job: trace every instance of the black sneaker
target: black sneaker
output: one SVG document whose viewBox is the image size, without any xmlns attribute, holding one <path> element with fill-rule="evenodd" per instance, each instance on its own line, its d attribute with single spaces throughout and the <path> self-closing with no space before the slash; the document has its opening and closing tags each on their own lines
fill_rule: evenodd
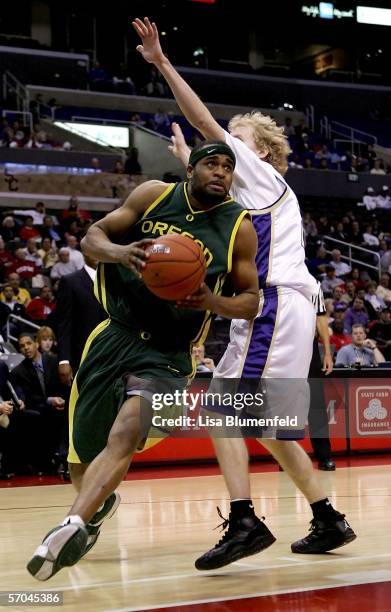
<svg viewBox="0 0 391 612">
<path fill-rule="evenodd" d="M 237 520 L 227 519 L 223 517 L 219 508 L 217 508 L 219 516 L 223 519 L 223 523 L 219 526 L 224 530 L 228 527 L 227 531 L 216 545 L 195 561 L 195 567 L 199 570 L 210 570 L 222 567 L 227 565 L 242 558 L 253 555 L 265 549 L 275 542 L 276 539 L 263 522 L 256 515 L 243 517 Z"/>
<path fill-rule="evenodd" d="M 292 552 L 306 554 L 316 554 L 325 553 L 345 545 L 356 539 L 356 535 L 348 523 L 345 519 L 345 514 L 338 514 L 335 519 L 325 521 L 314 519 L 310 522 L 310 534 L 306 537 L 293 543 L 291 547 Z"/>
</svg>

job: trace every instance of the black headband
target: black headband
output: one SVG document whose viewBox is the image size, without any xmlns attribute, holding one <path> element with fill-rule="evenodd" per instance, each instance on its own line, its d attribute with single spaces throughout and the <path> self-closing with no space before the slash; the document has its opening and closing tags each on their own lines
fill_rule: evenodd
<svg viewBox="0 0 391 612">
<path fill-rule="evenodd" d="M 220 154 L 227 155 L 232 161 L 235 168 L 236 162 L 236 158 L 234 153 L 228 145 L 224 143 L 212 143 L 202 148 L 197 150 L 190 153 L 189 164 L 194 167 L 199 160 L 205 157 Z"/>
</svg>

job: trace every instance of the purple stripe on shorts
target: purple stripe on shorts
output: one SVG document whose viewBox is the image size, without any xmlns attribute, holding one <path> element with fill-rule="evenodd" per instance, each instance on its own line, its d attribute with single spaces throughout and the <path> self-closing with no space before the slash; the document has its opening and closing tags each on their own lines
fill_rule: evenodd
<svg viewBox="0 0 391 612">
<path fill-rule="evenodd" d="M 278 292 L 277 287 L 270 287 L 264 290 L 264 303 L 262 313 L 254 321 L 252 333 L 245 360 L 242 376 L 244 378 L 258 378 L 262 376 L 270 348 L 275 328 L 278 306 Z"/>
<path fill-rule="evenodd" d="M 256 262 L 258 273 L 259 283 L 260 289 L 265 286 L 269 268 L 269 257 L 271 245 L 271 213 L 261 215 L 254 215 L 252 218 L 253 225 L 256 231 L 258 239 L 258 249 L 256 257 Z"/>
</svg>

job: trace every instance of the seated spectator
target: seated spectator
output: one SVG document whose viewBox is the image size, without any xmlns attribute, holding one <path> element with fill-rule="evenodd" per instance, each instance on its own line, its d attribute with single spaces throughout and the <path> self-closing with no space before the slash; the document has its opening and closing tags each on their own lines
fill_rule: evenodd
<svg viewBox="0 0 391 612">
<path fill-rule="evenodd" d="M 38 345 L 40 353 L 43 354 L 56 355 L 53 349 L 57 346 L 56 338 L 54 332 L 51 327 L 44 325 L 37 331 L 36 338 Z"/>
<path fill-rule="evenodd" d="M 345 282 L 345 292 L 343 296 L 342 295 L 342 300 L 349 304 L 353 301 L 356 296 L 356 288 L 354 282 L 349 280 Z"/>
<path fill-rule="evenodd" d="M 50 276 L 52 280 L 56 280 L 66 275 L 77 271 L 78 269 L 74 261 L 70 261 L 70 250 L 66 247 L 62 247 L 59 251 L 59 261 L 55 264 L 53 266 L 51 270 Z"/>
<path fill-rule="evenodd" d="M 391 289 L 389 288 L 390 276 L 388 273 L 383 273 L 380 278 L 380 282 L 377 288 L 376 295 L 384 300 L 387 306 L 391 306 Z"/>
<path fill-rule="evenodd" d="M 335 346 L 335 351 L 339 351 L 341 347 L 350 344 L 352 340 L 351 336 L 345 333 L 344 328 L 344 320 L 335 320 L 332 325 L 332 333 L 330 336 L 330 344 Z"/>
<path fill-rule="evenodd" d="M 364 243 L 370 246 L 380 247 L 379 246 L 379 240 L 377 236 L 373 235 L 373 226 L 369 224 L 366 228 L 366 230 L 363 234 Z"/>
<path fill-rule="evenodd" d="M 370 338 L 375 340 L 380 351 L 381 350 L 386 360 L 387 361 L 391 361 L 391 312 L 390 308 L 383 308 L 378 315 L 378 320 L 371 326 L 368 334 Z"/>
<path fill-rule="evenodd" d="M 62 216 L 62 224 L 67 232 L 70 225 L 73 221 L 78 221 L 82 225 L 84 221 L 91 220 L 91 214 L 87 211 L 81 209 L 78 198 L 74 196 L 72 196 L 69 201 L 68 209 L 64 210 Z"/>
<path fill-rule="evenodd" d="M 303 168 L 306 169 L 311 169 L 313 168 L 313 164 L 311 158 L 307 157 L 305 157 L 303 163 Z"/>
<path fill-rule="evenodd" d="M 124 174 L 124 165 L 122 161 L 121 160 L 117 160 L 115 163 L 114 170 L 113 168 L 112 173 L 117 174 Z"/>
<path fill-rule="evenodd" d="M 201 345 L 197 347 L 195 345 L 192 350 L 192 357 L 196 364 L 196 370 L 199 374 L 199 372 L 213 372 L 215 365 L 212 358 L 205 357 L 205 345 Z"/>
<path fill-rule="evenodd" d="M 26 314 L 25 307 L 16 300 L 14 294 L 12 286 L 9 284 L 4 284 L 2 293 L 3 297 L 0 302 L 0 332 L 2 336 L 8 339 L 5 328 L 9 315 L 13 314 L 20 317 L 25 318 Z M 19 335 L 20 327 L 16 321 L 10 321 L 10 331 L 11 335 L 16 337 Z"/>
<path fill-rule="evenodd" d="M 142 168 L 138 160 L 138 150 L 136 147 L 132 147 L 132 148 L 129 152 L 125 162 L 124 169 L 125 173 L 129 175 L 129 176 L 140 175 L 142 174 Z"/>
<path fill-rule="evenodd" d="M 336 272 L 334 268 L 330 265 L 326 267 L 326 276 L 321 283 L 322 289 L 325 295 L 332 295 L 334 289 L 338 286 L 343 285 L 343 280 L 336 277 Z"/>
<path fill-rule="evenodd" d="M 45 215 L 43 220 L 43 224 L 40 230 L 40 234 L 43 239 L 48 237 L 52 241 L 57 242 L 61 242 L 61 236 L 57 228 L 55 228 L 53 217 L 49 215 Z"/>
<path fill-rule="evenodd" d="M 364 288 L 364 283 L 361 277 L 361 274 L 359 269 L 357 268 L 353 268 L 350 275 L 349 275 L 347 279 L 348 281 L 353 283 L 357 291 L 358 290 Z"/>
<path fill-rule="evenodd" d="M 287 117 L 285 118 L 284 127 L 284 133 L 288 138 L 295 135 L 295 129 L 292 122 L 292 118 L 291 117 Z"/>
<path fill-rule="evenodd" d="M 40 269 L 36 267 L 35 262 L 27 260 L 25 251 L 22 247 L 15 250 L 15 262 L 10 268 L 10 272 L 17 273 L 22 281 L 23 282 L 28 284 L 30 287 L 32 278 L 40 272 Z"/>
<path fill-rule="evenodd" d="M 37 242 L 35 238 L 30 238 L 27 242 L 27 246 L 22 250 L 24 251 L 26 260 L 33 262 L 37 268 L 42 268 L 43 264 L 42 260 L 38 253 Z"/>
<path fill-rule="evenodd" d="M 320 160 L 319 164 L 318 169 L 328 170 L 330 167 L 328 162 L 327 159 L 324 158 Z"/>
<path fill-rule="evenodd" d="M 384 169 L 384 163 L 382 159 L 374 159 L 374 164 L 371 170 L 370 169 L 370 174 L 375 175 L 385 175 L 386 173 Z"/>
<path fill-rule="evenodd" d="M 345 311 L 350 300 L 349 296 L 345 293 L 343 288 L 342 285 L 335 287 L 332 293 L 332 295 L 334 310 L 338 308 L 344 309 L 342 310 Z"/>
<path fill-rule="evenodd" d="M 2 220 L 2 225 L 1 234 L 5 243 L 8 243 L 14 240 L 19 240 L 18 231 L 15 221 L 13 217 L 8 215 Z"/>
<path fill-rule="evenodd" d="M 38 238 L 40 235 L 39 231 L 33 226 L 33 217 L 29 215 L 25 217 L 24 226 L 20 229 L 19 234 L 20 239 L 26 242 L 27 242 L 29 238 Z"/>
<path fill-rule="evenodd" d="M 353 325 L 361 325 L 365 329 L 367 328 L 369 320 L 368 313 L 365 311 L 363 299 L 355 298 L 352 306 L 346 311 L 344 320 L 345 322 L 345 329 L 348 334 L 352 332 Z"/>
<path fill-rule="evenodd" d="M 376 294 L 377 288 L 377 283 L 373 280 L 369 285 L 367 289 L 367 293 L 365 295 L 365 301 L 366 299 L 377 313 L 387 307 L 383 299 Z"/>
<path fill-rule="evenodd" d="M 334 230 L 329 232 L 331 235 L 337 239 L 343 241 L 348 241 L 348 236 L 344 229 L 344 226 L 342 222 L 337 222 Z"/>
<path fill-rule="evenodd" d="M 376 311 L 370 302 L 366 299 L 367 291 L 366 289 L 359 289 L 357 292 L 357 297 L 362 300 L 363 300 L 365 309 L 368 315 L 370 321 L 373 321 L 377 319 L 377 313 Z M 368 286 L 368 288 L 370 284 L 369 282 Z"/>
<path fill-rule="evenodd" d="M 93 169 L 94 173 L 101 173 L 102 171 L 100 167 L 100 161 L 97 157 L 93 157 L 91 160 L 91 168 Z"/>
<path fill-rule="evenodd" d="M 33 224 L 36 226 L 40 226 L 43 224 L 43 220 L 46 214 L 45 206 L 43 202 L 37 202 L 34 209 L 22 209 L 14 210 L 13 213 L 18 216 L 31 216 L 33 220 Z"/>
<path fill-rule="evenodd" d="M 300 155 L 296 154 L 293 154 L 292 158 L 289 162 L 289 167 L 292 168 L 303 169 L 303 166 L 301 162 L 301 158 Z"/>
<path fill-rule="evenodd" d="M 363 203 L 367 211 L 375 210 L 378 204 L 377 198 L 375 196 L 375 192 L 373 187 L 369 186 L 370 187 L 367 187 L 366 191 L 363 197 Z"/>
<path fill-rule="evenodd" d="M 0 280 L 2 281 L 8 274 L 10 269 L 15 262 L 15 260 L 13 256 L 10 252 L 5 249 L 5 244 L 3 239 L 0 235 Z"/>
<path fill-rule="evenodd" d="M 360 247 L 363 243 L 363 235 L 361 231 L 359 223 L 356 221 L 352 221 L 350 235 L 350 242 L 353 244 L 360 245 Z"/>
<path fill-rule="evenodd" d="M 13 272 L 8 275 L 7 280 L 8 284 L 12 287 L 14 295 L 14 299 L 19 303 L 26 307 L 31 300 L 31 296 L 28 290 L 24 288 L 20 287 L 21 281 L 19 274 Z M 0 300 L 5 302 L 5 297 L 3 291 L 0 295 Z"/>
<path fill-rule="evenodd" d="M 330 265 L 335 269 L 337 278 L 345 275 L 351 273 L 351 267 L 346 263 L 341 260 L 341 252 L 337 249 L 333 249 L 331 252 L 331 258 Z"/>
<path fill-rule="evenodd" d="M 70 261 L 74 263 L 78 270 L 82 269 L 85 263 L 84 258 L 80 250 L 78 250 L 78 241 L 76 237 L 72 235 L 68 235 L 66 239 L 67 247 L 69 251 L 70 257 Z"/>
<path fill-rule="evenodd" d="M 92 67 L 89 72 L 88 77 L 90 85 L 91 85 L 92 89 L 99 90 L 99 88 L 107 82 L 108 76 L 107 72 L 103 69 L 98 61 L 95 61 Z"/>
<path fill-rule="evenodd" d="M 309 268 L 310 272 L 316 276 L 318 276 L 322 273 L 326 273 L 326 268 L 329 263 L 329 258 L 327 254 L 326 249 L 321 245 L 316 252 L 316 257 L 309 261 Z"/>
<path fill-rule="evenodd" d="M 305 234 L 308 238 L 308 236 L 315 237 L 318 233 L 317 227 L 309 212 L 303 214 L 303 226 Z"/>
<path fill-rule="evenodd" d="M 383 185 L 376 199 L 377 199 L 377 204 L 380 209 L 387 210 L 391 208 L 391 200 L 389 187 L 387 185 Z"/>
<path fill-rule="evenodd" d="M 358 366 L 362 367 L 376 365 L 385 361 L 384 357 L 378 349 L 374 340 L 366 339 L 366 335 L 364 327 L 359 324 L 355 324 L 352 329 L 352 343 L 346 346 L 344 346 L 338 351 L 336 359 L 336 367 L 349 367 Z"/>
<path fill-rule="evenodd" d="M 38 325 L 44 324 L 48 317 L 56 309 L 56 305 L 52 291 L 49 286 L 44 286 L 40 291 L 40 296 L 32 299 L 26 309 L 27 314 L 32 321 Z"/>
<path fill-rule="evenodd" d="M 43 269 L 48 271 L 58 260 L 57 248 L 55 245 L 55 241 L 48 237 L 42 238 L 40 250 L 38 250 L 38 254 L 42 261 L 43 265 Z"/>
<path fill-rule="evenodd" d="M 41 354 L 34 336 L 24 332 L 19 338 L 19 349 L 25 359 L 11 371 L 10 378 L 12 384 L 20 388 L 24 394 L 26 409 L 36 412 L 41 416 L 40 429 L 42 436 L 40 442 L 41 448 L 42 460 L 44 471 L 49 471 L 51 467 L 51 460 L 57 452 L 65 456 L 67 425 L 67 414 L 64 409 L 66 402 L 65 388 L 61 386 L 58 375 L 58 359 L 48 354 Z"/>
</svg>

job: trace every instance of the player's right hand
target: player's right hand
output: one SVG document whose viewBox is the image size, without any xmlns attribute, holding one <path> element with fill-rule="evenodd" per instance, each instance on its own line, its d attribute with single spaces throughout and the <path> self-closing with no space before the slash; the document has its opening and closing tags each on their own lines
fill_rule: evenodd
<svg viewBox="0 0 391 612">
<path fill-rule="evenodd" d="M 119 263 L 133 271 L 137 276 L 141 277 L 141 270 L 145 267 L 147 259 L 149 255 L 146 251 L 147 247 L 151 246 L 155 240 L 151 239 L 144 239 L 121 247 L 121 255 L 119 259 Z"/>
<path fill-rule="evenodd" d="M 143 44 L 136 47 L 137 50 L 147 62 L 156 64 L 164 58 L 164 55 L 160 44 L 158 31 L 155 22 L 151 23 L 146 16 L 143 21 L 137 17 L 132 23 L 133 27 L 141 39 Z"/>
</svg>

